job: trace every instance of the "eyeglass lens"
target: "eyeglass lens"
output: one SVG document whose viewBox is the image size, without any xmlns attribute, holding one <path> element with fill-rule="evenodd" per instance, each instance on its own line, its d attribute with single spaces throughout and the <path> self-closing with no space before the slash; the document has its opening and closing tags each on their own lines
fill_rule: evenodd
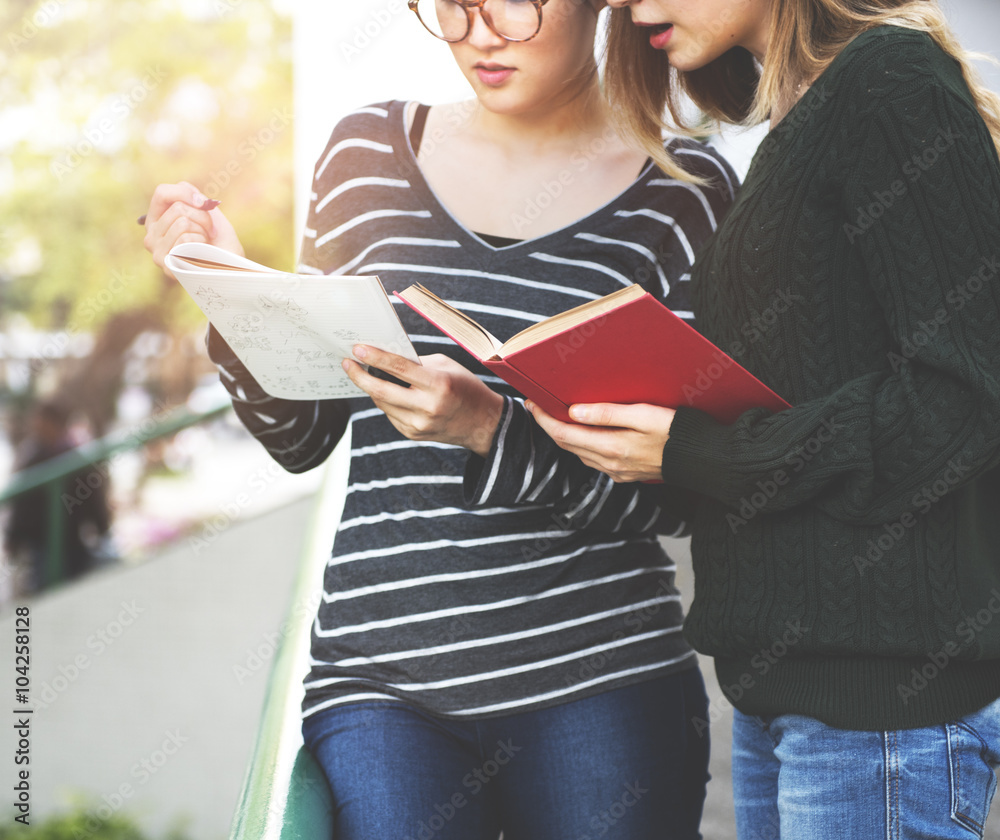
<svg viewBox="0 0 1000 840">
<path fill-rule="evenodd" d="M 536 35 L 540 27 L 539 7 L 529 0 L 487 0 L 480 8 L 496 33 L 509 40 L 527 40 Z M 470 7 L 456 0 L 418 0 L 417 10 L 422 22 L 436 36 L 448 41 L 459 41 L 467 37 L 471 29 L 471 16 L 475 6 Z"/>
</svg>

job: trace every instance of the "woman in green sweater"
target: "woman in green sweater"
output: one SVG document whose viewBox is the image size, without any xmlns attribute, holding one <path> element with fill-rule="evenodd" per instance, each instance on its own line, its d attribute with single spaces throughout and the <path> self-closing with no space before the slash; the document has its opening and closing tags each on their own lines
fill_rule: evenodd
<svg viewBox="0 0 1000 840">
<path fill-rule="evenodd" d="M 728 427 L 689 407 L 578 405 L 575 425 L 559 423 L 536 408 L 533 415 L 559 444 L 620 481 L 657 480 L 697 495 L 691 547 L 697 584 L 685 631 L 696 649 L 714 657 L 720 685 L 735 707 L 733 767 L 738 831 L 742 838 L 981 837 L 1000 762 L 1000 251 L 1000 99 L 983 88 L 932 0 L 612 0 L 608 91 L 632 132 L 678 177 L 688 177 L 677 163 L 657 154 L 664 106 L 683 129 L 679 95 L 686 92 L 710 117 L 736 123 L 772 122 L 734 207 L 700 253 L 690 284 L 700 330 L 795 406 L 778 414 L 752 409 Z"/>
</svg>

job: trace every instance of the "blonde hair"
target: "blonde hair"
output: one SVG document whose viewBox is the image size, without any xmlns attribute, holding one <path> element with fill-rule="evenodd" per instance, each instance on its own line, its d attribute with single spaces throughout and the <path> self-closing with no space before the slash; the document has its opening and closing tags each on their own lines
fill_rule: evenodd
<svg viewBox="0 0 1000 840">
<path fill-rule="evenodd" d="M 704 181 L 685 170 L 663 147 L 663 131 L 689 136 L 704 132 L 704 125 L 692 125 L 690 116 L 683 113 L 683 95 L 689 97 L 710 123 L 760 124 L 783 104 L 793 102 L 798 84 L 815 79 L 858 34 L 877 26 L 892 25 L 926 32 L 950 56 L 958 62 L 979 111 L 1000 151 L 1000 96 L 986 88 L 971 60 L 988 57 L 965 51 L 954 36 L 936 0 L 772 0 L 768 51 L 761 66 L 747 50 L 737 46 L 698 70 L 683 72 L 671 67 L 664 51 L 650 49 L 647 31 L 632 24 L 628 8 L 612 10 L 609 25 L 605 82 L 607 94 L 624 133 L 638 143 L 668 175 L 697 183 Z"/>
</svg>

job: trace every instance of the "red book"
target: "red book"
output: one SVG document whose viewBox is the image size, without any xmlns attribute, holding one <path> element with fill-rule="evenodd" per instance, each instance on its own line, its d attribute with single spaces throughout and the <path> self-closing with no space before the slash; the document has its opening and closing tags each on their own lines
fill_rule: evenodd
<svg viewBox="0 0 1000 840">
<path fill-rule="evenodd" d="M 395 295 L 470 353 L 481 363 L 557 419 L 568 421 L 568 407 L 575 403 L 651 404 L 671 408 L 690 406 L 706 412 L 727 425 L 749 408 L 763 407 L 777 413 L 791 406 L 639 285 L 633 285 L 534 324 L 502 343 L 469 317 L 448 304 L 418 283 Z"/>
</svg>

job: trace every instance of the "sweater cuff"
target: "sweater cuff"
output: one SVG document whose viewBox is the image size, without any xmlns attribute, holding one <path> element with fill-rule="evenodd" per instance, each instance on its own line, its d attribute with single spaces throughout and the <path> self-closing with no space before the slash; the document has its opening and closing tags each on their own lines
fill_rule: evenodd
<svg viewBox="0 0 1000 840">
<path fill-rule="evenodd" d="M 686 488 L 702 494 L 719 498 L 721 488 L 727 480 L 730 472 L 725 455 L 729 441 L 729 427 L 719 423 L 706 413 L 686 406 L 682 406 L 677 409 L 664 447 L 661 471 L 665 484 Z"/>
</svg>

